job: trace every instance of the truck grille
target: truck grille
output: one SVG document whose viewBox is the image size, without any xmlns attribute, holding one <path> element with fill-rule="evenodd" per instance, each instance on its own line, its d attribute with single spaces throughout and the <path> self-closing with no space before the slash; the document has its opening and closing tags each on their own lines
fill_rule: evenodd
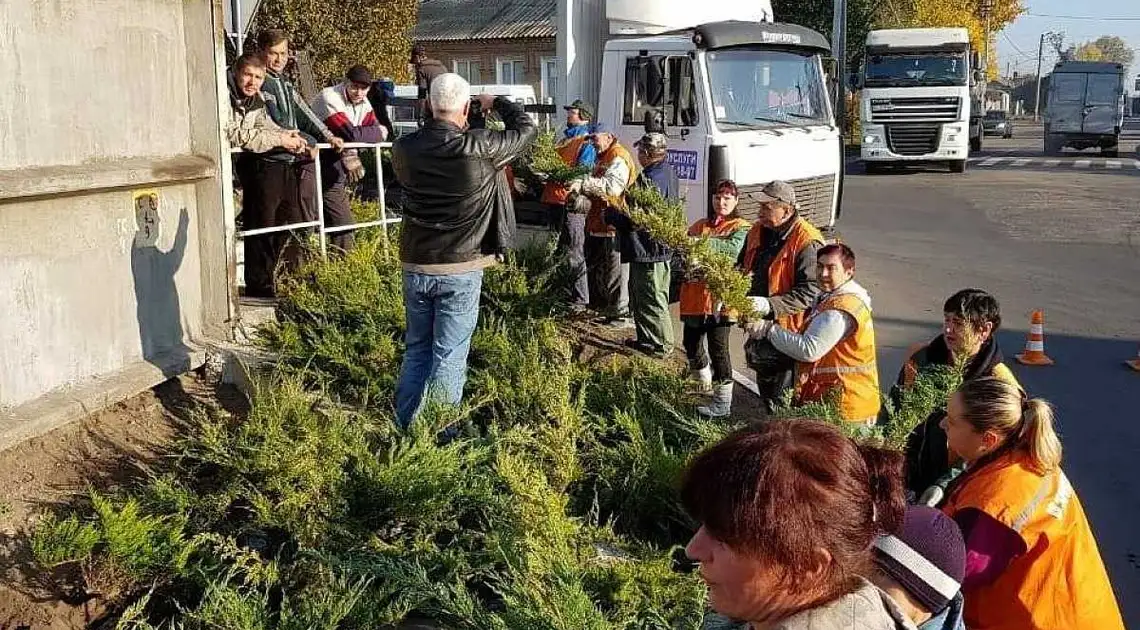
<svg viewBox="0 0 1140 630">
<path fill-rule="evenodd" d="M 835 187 L 835 175 L 825 175 L 816 177 L 787 181 L 795 188 L 798 211 L 801 216 L 817 227 L 829 226 L 832 222 L 832 209 Z M 739 195 L 738 214 L 752 222 L 757 219 L 760 204 L 755 199 L 755 194 L 761 191 L 766 184 L 739 186 Z"/>
<path fill-rule="evenodd" d="M 911 123 L 913 124 L 895 124 L 886 126 L 886 132 L 888 147 L 894 154 L 909 156 L 919 156 L 934 153 L 938 148 L 941 129 L 941 124 Z"/>
<path fill-rule="evenodd" d="M 961 107 L 961 99 L 957 97 L 914 97 L 904 98 L 871 99 L 871 121 L 878 124 L 893 123 L 926 122 L 954 122 L 958 120 Z"/>
</svg>

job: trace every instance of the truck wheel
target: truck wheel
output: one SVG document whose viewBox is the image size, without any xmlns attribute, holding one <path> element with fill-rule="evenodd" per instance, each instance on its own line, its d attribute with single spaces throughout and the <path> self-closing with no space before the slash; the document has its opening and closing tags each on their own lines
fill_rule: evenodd
<svg viewBox="0 0 1140 630">
<path fill-rule="evenodd" d="M 956 160 L 949 163 L 951 173 L 964 173 L 967 168 L 967 160 Z"/>
<path fill-rule="evenodd" d="M 828 226 L 820 228 L 821 235 L 824 237 L 825 244 L 829 244 L 842 242 L 842 236 L 839 230 L 834 226 Z"/>
<path fill-rule="evenodd" d="M 1044 151 L 1046 155 L 1057 155 L 1061 154 L 1063 146 L 1062 140 L 1051 135 L 1046 135 L 1044 141 Z"/>
<path fill-rule="evenodd" d="M 982 137 L 980 133 L 977 137 L 971 138 L 970 143 L 970 151 L 976 153 L 982 151 Z"/>
</svg>

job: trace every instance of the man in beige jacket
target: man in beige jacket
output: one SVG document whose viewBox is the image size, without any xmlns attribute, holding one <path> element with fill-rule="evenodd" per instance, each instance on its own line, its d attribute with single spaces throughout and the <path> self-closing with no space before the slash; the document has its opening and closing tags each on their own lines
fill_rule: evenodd
<svg viewBox="0 0 1140 630">
<path fill-rule="evenodd" d="M 244 149 L 234 160 L 242 190 L 242 227 L 247 230 L 302 222 L 298 184 L 282 164 L 258 160 L 258 156 L 272 152 L 307 153 L 312 150 L 297 130 L 284 130 L 272 120 L 260 91 L 266 71 L 263 61 L 255 55 L 243 55 L 235 63 L 229 78 L 231 114 L 226 126 L 226 134 L 231 147 Z M 256 297 L 273 297 L 274 272 L 290 239 L 288 233 L 280 232 L 244 238 L 246 295 Z M 290 253 L 289 259 L 298 258 L 299 254 Z M 298 252 L 295 246 L 289 252 Z"/>
<path fill-rule="evenodd" d="M 265 79 L 265 65 L 257 55 L 247 54 L 236 60 L 230 78 L 231 115 L 226 127 L 227 137 L 232 147 L 255 153 L 263 153 L 279 148 L 298 153 L 304 152 L 306 144 L 297 130 L 287 131 L 278 126 L 269 115 L 260 91 Z"/>
</svg>

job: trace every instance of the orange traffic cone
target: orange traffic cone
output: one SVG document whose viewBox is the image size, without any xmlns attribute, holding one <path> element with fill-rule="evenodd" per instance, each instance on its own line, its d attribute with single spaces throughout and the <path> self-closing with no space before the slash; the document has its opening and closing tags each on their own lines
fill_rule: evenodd
<svg viewBox="0 0 1140 630">
<path fill-rule="evenodd" d="M 1030 331 L 1024 352 L 1015 357 L 1018 362 L 1024 365 L 1039 366 L 1053 365 L 1054 361 L 1047 356 L 1044 351 L 1044 333 L 1043 329 L 1044 321 L 1043 311 L 1039 310 L 1033 312 L 1031 320 Z"/>
<path fill-rule="evenodd" d="M 1140 373 L 1140 350 L 1138 350 L 1136 358 L 1131 360 L 1126 360 L 1125 364 L 1134 370 Z"/>
</svg>

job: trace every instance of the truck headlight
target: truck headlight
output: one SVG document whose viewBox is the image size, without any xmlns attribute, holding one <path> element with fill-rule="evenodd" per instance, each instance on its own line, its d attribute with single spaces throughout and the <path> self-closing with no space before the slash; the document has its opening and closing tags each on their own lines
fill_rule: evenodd
<svg viewBox="0 0 1140 630">
<path fill-rule="evenodd" d="M 864 144 L 872 145 L 881 143 L 881 139 L 878 135 L 874 135 L 868 134 L 863 139 Z"/>
<path fill-rule="evenodd" d="M 945 133 L 950 134 L 957 134 L 962 132 L 962 125 L 948 125 L 944 127 Z"/>
</svg>

